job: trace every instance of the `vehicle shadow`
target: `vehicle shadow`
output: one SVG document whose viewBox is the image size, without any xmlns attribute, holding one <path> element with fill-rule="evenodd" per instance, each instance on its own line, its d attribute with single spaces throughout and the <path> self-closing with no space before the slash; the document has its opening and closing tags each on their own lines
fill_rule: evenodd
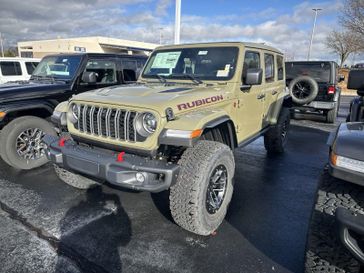
<svg viewBox="0 0 364 273">
<path fill-rule="evenodd" d="M 122 264 L 120 256 L 120 247 L 125 246 L 130 242 L 132 234 L 130 219 L 123 208 L 117 195 L 103 192 L 102 187 L 98 186 L 87 191 L 85 200 L 81 201 L 75 206 L 69 209 L 64 217 L 60 222 L 60 236 L 57 250 L 58 256 L 58 261 L 56 267 L 55 272 L 67 272 L 64 257 L 69 258 L 76 263 L 81 272 L 122 272 Z"/>
</svg>

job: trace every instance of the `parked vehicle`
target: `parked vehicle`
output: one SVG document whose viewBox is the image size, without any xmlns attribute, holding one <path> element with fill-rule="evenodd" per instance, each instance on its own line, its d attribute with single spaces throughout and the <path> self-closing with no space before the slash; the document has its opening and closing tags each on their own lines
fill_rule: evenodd
<svg viewBox="0 0 364 273">
<path fill-rule="evenodd" d="M 318 113 L 325 116 L 328 123 L 334 123 L 336 120 L 340 103 L 341 89 L 338 85 L 338 82 L 344 81 L 344 77 L 338 75 L 338 67 L 337 63 L 330 61 L 299 61 L 295 62 L 286 62 L 286 82 L 294 104 L 293 109 L 294 110 L 293 115 L 295 112 L 308 113 Z"/>
<path fill-rule="evenodd" d="M 20 58 L 16 57 L 12 58 L 4 57 L 6 58 L 0 58 L 0 84 L 15 81 L 24 81 L 29 80 L 31 75 L 36 67 L 40 61 L 40 59 L 30 58 Z"/>
<path fill-rule="evenodd" d="M 45 145 L 41 140 L 44 134 L 56 135 L 55 129 L 49 122 L 54 109 L 57 104 L 68 99 L 73 95 L 94 89 L 135 82 L 147 58 L 142 56 L 89 53 L 82 53 L 78 54 L 64 54 L 45 56 L 34 71 L 29 81 L 4 85 L 0 87 L 0 154 L 3 160 L 11 166 L 20 169 L 30 169 L 41 166 L 47 162 L 45 154 Z"/>
<path fill-rule="evenodd" d="M 306 254 L 306 272 L 361 272 L 364 268 L 364 166 L 364 118 L 358 113 L 363 113 L 364 77 L 364 70 L 352 70 L 349 75 L 348 84 L 348 89 L 357 89 L 360 99 L 355 100 L 349 116 L 349 122 L 341 124 L 336 131 L 331 134 L 328 143 L 330 147 L 330 156 L 328 172 L 332 177 L 328 177 L 320 183 L 317 199 L 311 221 Z M 355 101 L 361 101 L 361 103 L 355 105 Z"/>
<path fill-rule="evenodd" d="M 354 65 L 353 68 L 364 68 L 364 63 L 358 63 Z"/>
<path fill-rule="evenodd" d="M 175 222 L 185 229 L 196 234 L 209 235 L 217 229 L 225 217 L 232 196 L 235 164 L 232 150 L 237 147 L 246 145 L 260 136 L 264 136 L 264 144 L 268 153 L 282 153 L 286 144 L 290 120 L 289 109 L 292 100 L 286 96 L 283 54 L 276 49 L 259 44 L 231 42 L 164 46 L 159 48 L 152 53 L 136 86 L 109 88 L 76 95 L 68 102 L 61 103 L 55 110 L 53 118 L 60 128 L 67 128 L 70 137 L 44 136 L 44 142 L 48 145 L 47 155 L 56 166 L 56 172 L 64 182 L 74 187 L 84 189 L 105 181 L 120 187 L 143 191 L 158 192 L 170 189 L 170 208 Z"/>
</svg>

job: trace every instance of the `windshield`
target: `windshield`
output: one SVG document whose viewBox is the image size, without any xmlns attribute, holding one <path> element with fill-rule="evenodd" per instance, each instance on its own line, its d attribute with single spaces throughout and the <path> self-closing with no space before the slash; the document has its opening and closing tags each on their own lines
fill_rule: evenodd
<svg viewBox="0 0 364 273">
<path fill-rule="evenodd" d="M 41 77 L 51 77 L 57 79 L 65 80 L 69 80 L 73 78 L 78 68 L 81 61 L 81 56 L 50 56 L 42 59 L 42 60 L 38 65 L 32 74 L 32 78 Z"/>
<path fill-rule="evenodd" d="M 210 47 L 200 48 L 194 48 L 174 49 L 155 51 L 150 57 L 143 73 L 144 78 L 182 79 L 215 80 L 230 80 L 233 76 L 235 71 L 238 55 L 238 47 Z"/>
<path fill-rule="evenodd" d="M 330 63 L 325 62 L 321 63 L 291 63 L 287 62 L 286 65 L 286 78 L 287 80 L 291 80 L 299 76 L 309 76 L 313 78 L 318 82 L 330 82 Z"/>
</svg>

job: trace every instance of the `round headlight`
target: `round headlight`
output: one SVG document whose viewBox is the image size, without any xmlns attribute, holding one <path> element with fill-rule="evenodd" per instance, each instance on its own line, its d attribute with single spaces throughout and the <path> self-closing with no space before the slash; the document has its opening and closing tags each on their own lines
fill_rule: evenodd
<svg viewBox="0 0 364 273">
<path fill-rule="evenodd" d="M 154 133 L 157 127 L 157 121 L 155 116 L 151 113 L 144 113 L 143 116 L 143 126 L 145 130 L 149 133 Z"/>
<path fill-rule="evenodd" d="M 136 121 L 136 126 L 137 132 L 140 136 L 145 137 L 147 137 L 156 131 L 157 127 L 157 120 L 154 114 L 147 112 L 139 115 Z"/>
<path fill-rule="evenodd" d="M 72 123 L 76 123 L 78 121 L 79 117 L 79 106 L 76 104 L 72 104 L 69 109 L 68 115 L 69 113 L 69 119 Z"/>
</svg>

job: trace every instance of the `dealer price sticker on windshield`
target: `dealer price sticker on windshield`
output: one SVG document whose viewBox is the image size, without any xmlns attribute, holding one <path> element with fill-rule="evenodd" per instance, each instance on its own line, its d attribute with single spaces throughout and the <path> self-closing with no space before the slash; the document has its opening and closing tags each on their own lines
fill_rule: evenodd
<svg viewBox="0 0 364 273">
<path fill-rule="evenodd" d="M 155 58 L 153 62 L 152 68 L 175 68 L 179 58 L 181 54 L 181 51 L 177 51 L 179 52 L 167 52 L 157 53 Z"/>
</svg>

